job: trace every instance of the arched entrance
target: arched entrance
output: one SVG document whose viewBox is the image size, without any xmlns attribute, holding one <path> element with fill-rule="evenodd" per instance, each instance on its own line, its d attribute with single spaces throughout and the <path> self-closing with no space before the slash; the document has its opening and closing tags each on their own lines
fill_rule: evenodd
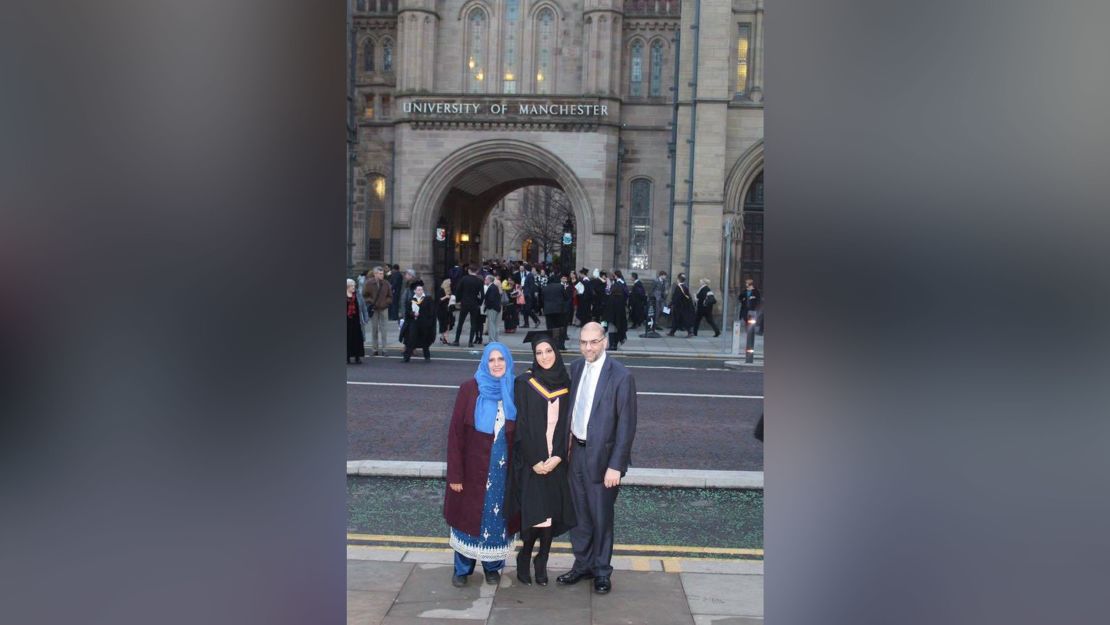
<svg viewBox="0 0 1110 625">
<path fill-rule="evenodd" d="M 758 289 L 763 290 L 763 265 L 764 199 L 763 171 L 761 171 L 752 182 L 744 196 L 742 211 L 743 232 L 740 247 L 740 274 L 742 281 L 751 278 Z"/>
<path fill-rule="evenodd" d="M 750 147 L 735 163 L 726 181 L 726 219 L 731 219 L 733 225 L 731 241 L 724 243 L 733 247 L 728 254 L 722 253 L 722 259 L 728 256 L 732 261 L 727 273 L 729 277 L 727 288 L 730 297 L 740 291 L 746 278 L 751 277 L 758 288 L 763 289 L 763 210 L 764 206 L 763 191 L 763 142 L 759 141 Z"/>
<path fill-rule="evenodd" d="M 482 241 L 480 233 L 491 209 L 508 194 L 517 189 L 536 185 L 556 187 L 565 194 L 572 207 L 577 238 L 574 245 L 580 259 L 584 250 L 591 250 L 591 237 L 595 224 L 594 212 L 585 189 L 571 168 L 558 156 L 536 145 L 514 140 L 490 140 L 470 144 L 451 154 L 431 170 L 417 192 L 413 207 L 411 226 L 414 265 L 420 272 L 439 274 L 453 262 L 480 261 L 484 250 L 493 250 L 493 241 Z M 437 241 L 437 228 L 446 228 L 446 241 Z"/>
</svg>

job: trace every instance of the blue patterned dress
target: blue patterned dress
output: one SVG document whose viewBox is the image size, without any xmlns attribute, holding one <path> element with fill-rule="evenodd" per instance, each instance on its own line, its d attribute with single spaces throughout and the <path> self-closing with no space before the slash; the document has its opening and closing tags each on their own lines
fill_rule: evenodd
<svg viewBox="0 0 1110 625">
<path fill-rule="evenodd" d="M 450 546 L 461 555 L 482 562 L 493 562 L 505 560 L 510 552 L 510 545 L 512 537 L 508 536 L 504 508 L 505 491 L 508 471 L 508 444 L 504 432 L 505 419 L 502 402 L 499 401 L 494 428 L 494 440 L 491 450 L 485 496 L 479 536 L 473 536 L 452 527 L 450 533 Z"/>
</svg>

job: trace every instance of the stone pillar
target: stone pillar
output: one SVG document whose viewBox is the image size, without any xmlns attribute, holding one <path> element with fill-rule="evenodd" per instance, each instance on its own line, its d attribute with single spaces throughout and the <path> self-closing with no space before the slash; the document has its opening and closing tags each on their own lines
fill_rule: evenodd
<svg viewBox="0 0 1110 625">
<path fill-rule="evenodd" d="M 583 9 L 586 20 L 584 24 L 583 43 L 589 54 L 589 58 L 584 59 L 583 86 L 583 94 L 615 95 L 619 93 L 620 79 L 620 66 L 622 55 L 622 35 L 623 5 L 621 0 L 586 0 Z"/>
<path fill-rule="evenodd" d="M 439 17 L 435 10 L 435 0 L 399 0 L 398 12 L 397 41 L 395 64 L 397 68 L 397 87 L 399 91 L 433 90 L 434 70 L 434 55 Z"/>
<path fill-rule="evenodd" d="M 763 96 L 764 42 L 763 24 L 764 18 L 764 4 L 763 0 L 757 0 L 756 5 L 756 10 L 753 28 L 754 32 L 753 51 L 753 67 L 754 72 L 751 93 L 751 99 L 755 102 L 762 102 Z"/>
</svg>

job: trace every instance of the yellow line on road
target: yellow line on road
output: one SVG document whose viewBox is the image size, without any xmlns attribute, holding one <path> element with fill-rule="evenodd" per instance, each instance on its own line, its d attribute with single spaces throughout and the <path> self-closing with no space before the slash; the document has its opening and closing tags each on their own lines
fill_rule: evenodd
<svg viewBox="0 0 1110 625">
<path fill-rule="evenodd" d="M 615 544 L 613 550 L 628 551 L 682 553 L 697 553 L 731 555 L 764 556 L 764 549 L 758 549 L 684 546 L 656 545 L 627 545 Z M 447 537 L 431 537 L 365 534 L 355 533 L 347 533 L 347 540 L 386 542 L 408 542 L 446 544 L 450 541 Z M 553 542 L 552 547 L 569 549 L 571 546 L 569 542 Z"/>
</svg>

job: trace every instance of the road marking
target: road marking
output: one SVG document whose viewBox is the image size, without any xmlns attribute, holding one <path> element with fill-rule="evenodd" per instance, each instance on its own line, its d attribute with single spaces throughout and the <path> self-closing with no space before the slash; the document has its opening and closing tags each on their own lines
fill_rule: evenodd
<svg viewBox="0 0 1110 625">
<path fill-rule="evenodd" d="M 708 547 L 652 545 L 624 545 L 616 544 L 613 548 L 620 551 L 660 552 L 675 553 L 695 553 L 729 555 L 763 556 L 764 549 Z M 352 533 L 347 533 L 347 540 L 387 542 L 407 542 L 446 544 L 450 541 L 447 537 L 429 537 L 394 535 L 383 535 Z M 557 541 L 552 543 L 552 547 L 571 549 L 570 542 Z"/>
<path fill-rule="evenodd" d="M 751 399 L 764 399 L 764 395 L 734 395 L 712 394 L 656 392 L 639 391 L 636 395 L 659 396 L 669 396 L 699 398 Z M 435 388 L 446 389 L 458 389 L 457 385 L 443 385 L 410 383 L 388 382 L 375 382 L 347 381 L 348 385 L 384 386 L 397 387 Z"/>
<path fill-rule="evenodd" d="M 625 365 L 627 368 L 644 369 L 678 370 L 701 371 L 725 372 L 740 373 L 763 373 L 760 371 L 707 367 L 708 368 L 673 366 L 650 365 Z M 476 363 L 480 360 L 476 358 L 458 358 L 436 357 L 435 361 L 462 362 Z M 526 368 L 532 365 L 528 362 L 514 361 L 514 367 Z M 391 356 L 385 358 L 395 360 L 402 360 L 402 356 Z"/>
<path fill-rule="evenodd" d="M 691 354 L 676 353 L 623 351 L 613 352 L 609 351 L 606 355 L 621 359 L 637 358 L 652 359 L 679 360 L 737 360 L 738 355 L 729 353 L 725 354 L 719 353 Z M 762 366 L 754 363 L 746 363 L 754 366 L 735 371 L 763 374 Z M 477 362 L 480 358 L 449 358 L 436 356 L 434 360 Z M 532 355 L 531 351 L 527 349 L 509 349 L 514 354 Z M 579 352 L 572 350 L 567 350 L 561 353 L 577 358 Z M 483 350 L 473 349 L 468 353 L 478 356 L 482 354 Z M 393 351 L 403 351 L 403 345 L 399 344 L 392 346 Z M 373 346 L 367 342 L 364 347 L 372 350 Z M 388 359 L 400 359 L 400 356 L 387 356 Z M 467 350 L 452 350 L 447 353 L 454 353 Z M 370 360 L 378 357 L 368 356 Z M 762 356 L 758 360 L 762 361 Z"/>
<path fill-rule="evenodd" d="M 660 562 L 664 571 L 668 573 L 682 573 L 681 561 L 696 562 L 762 562 L 762 559 L 742 558 L 712 558 L 683 556 L 683 557 L 660 557 L 636 555 L 626 555 L 616 554 L 615 557 L 626 559 L 630 562 L 632 571 L 651 571 L 651 562 Z M 348 544 L 349 547 L 363 547 L 378 550 L 447 554 L 455 553 L 453 549 L 449 548 L 412 547 L 404 546 Z M 553 555 L 573 555 L 573 552 L 565 553 L 553 552 Z M 401 562 L 405 562 L 403 555 Z"/>
<path fill-rule="evenodd" d="M 348 385 L 388 386 L 416 387 L 423 388 L 432 388 L 455 389 L 460 388 L 456 385 L 442 385 L 426 384 L 404 383 L 382 382 L 369 382 L 347 381 Z"/>
<path fill-rule="evenodd" d="M 637 392 L 637 395 L 664 396 L 690 397 L 703 398 L 716 398 L 739 399 L 764 399 L 764 395 L 735 395 L 713 394 L 685 393 L 661 392 Z"/>
</svg>

